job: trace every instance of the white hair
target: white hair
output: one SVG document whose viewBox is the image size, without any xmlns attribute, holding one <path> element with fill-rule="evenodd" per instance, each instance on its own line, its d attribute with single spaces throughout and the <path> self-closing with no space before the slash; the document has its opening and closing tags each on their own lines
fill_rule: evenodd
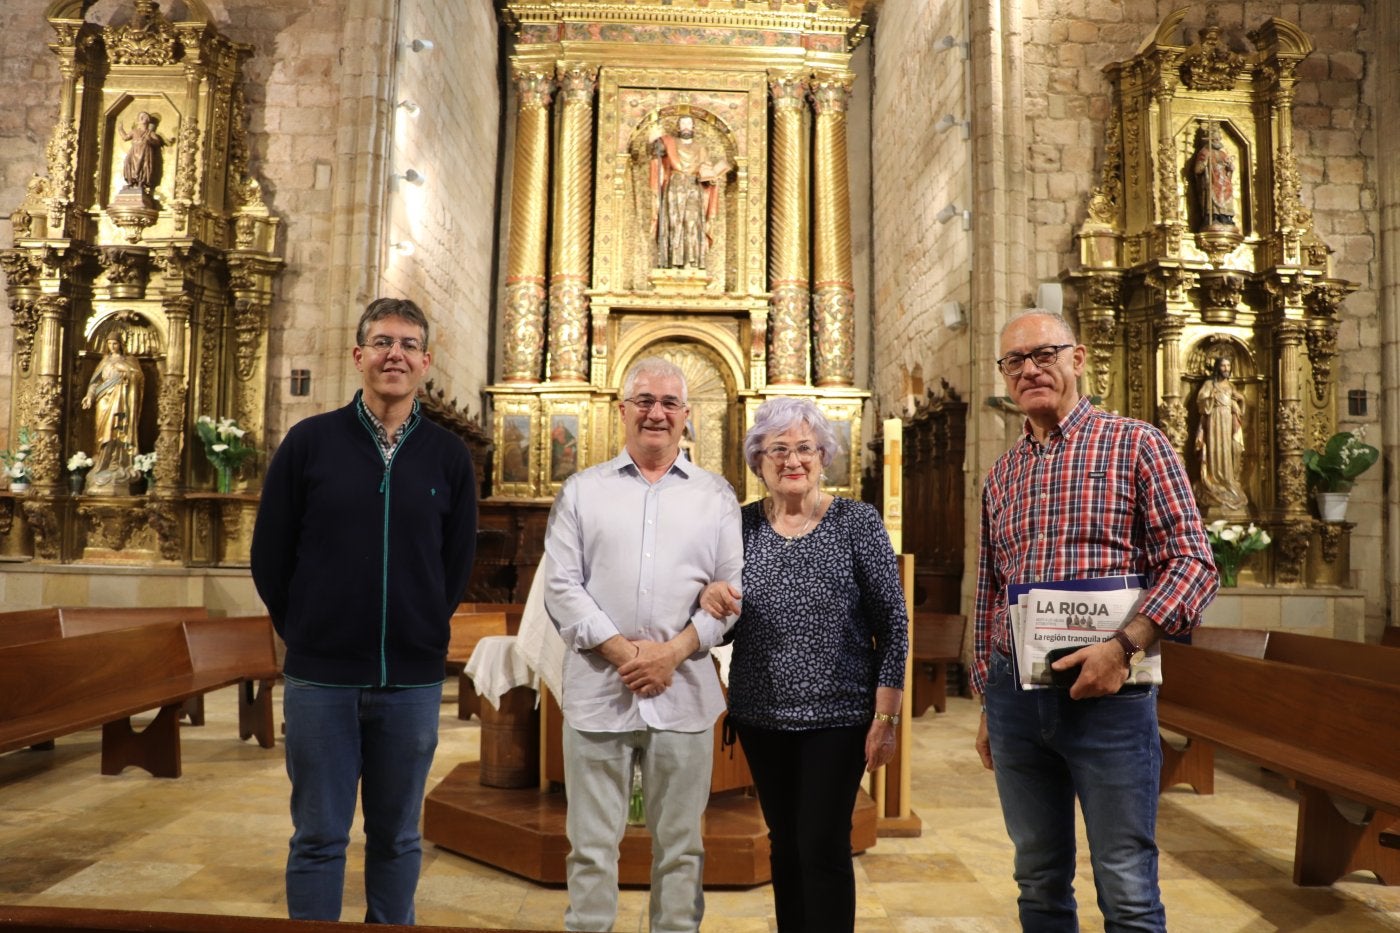
<svg viewBox="0 0 1400 933">
<path fill-rule="evenodd" d="M 835 432 L 824 415 L 812 400 L 788 397 L 774 397 L 766 401 L 756 410 L 754 424 L 747 432 L 744 443 L 744 455 L 749 468 L 758 476 L 762 476 L 761 461 L 767 438 L 803 424 L 811 430 L 824 468 L 830 464 L 840 449 Z"/>
</svg>

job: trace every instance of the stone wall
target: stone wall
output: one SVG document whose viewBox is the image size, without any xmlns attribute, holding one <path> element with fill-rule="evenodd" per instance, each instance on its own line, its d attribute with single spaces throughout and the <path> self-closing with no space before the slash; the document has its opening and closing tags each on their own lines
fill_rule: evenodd
<svg viewBox="0 0 1400 933">
<path fill-rule="evenodd" d="M 966 311 L 969 301 L 972 231 L 965 230 L 961 211 L 971 207 L 970 178 L 971 141 L 964 134 L 963 122 L 972 119 L 966 88 L 966 28 L 959 0 L 885 4 L 874 34 L 874 90 L 872 132 L 873 315 L 876 347 L 871 388 L 882 413 L 901 411 L 908 388 L 906 376 L 917 367 L 933 386 L 944 376 L 961 392 L 968 390 L 969 348 L 965 330 L 946 327 L 941 308 L 954 300 Z M 947 221 L 938 221 L 938 213 L 951 205 L 957 209 Z M 952 126 L 939 126 L 944 114 L 953 118 Z M 951 47 L 940 44 L 944 36 L 954 37 Z"/>
</svg>

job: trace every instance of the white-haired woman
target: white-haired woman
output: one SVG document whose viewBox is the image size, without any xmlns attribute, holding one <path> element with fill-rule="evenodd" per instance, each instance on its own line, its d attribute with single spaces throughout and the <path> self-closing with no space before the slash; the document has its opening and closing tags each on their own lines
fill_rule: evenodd
<svg viewBox="0 0 1400 933">
<path fill-rule="evenodd" d="M 876 510 L 864 502 L 831 496 L 821 490 L 822 470 L 839 450 L 836 437 L 823 413 L 808 399 L 772 398 L 759 407 L 744 444 L 746 462 L 767 488 L 768 496 L 744 507 L 742 522 L 745 556 L 742 598 L 723 583 L 711 584 L 702 595 L 702 607 L 716 615 L 742 611 L 734 630 L 729 683 L 729 721 L 734 724 L 749 763 L 769 830 L 775 910 L 779 930 L 806 933 L 854 929 L 855 887 L 850 848 L 851 817 L 863 770 L 877 770 L 893 756 L 908 644 L 906 611 L 891 544 Z"/>
</svg>

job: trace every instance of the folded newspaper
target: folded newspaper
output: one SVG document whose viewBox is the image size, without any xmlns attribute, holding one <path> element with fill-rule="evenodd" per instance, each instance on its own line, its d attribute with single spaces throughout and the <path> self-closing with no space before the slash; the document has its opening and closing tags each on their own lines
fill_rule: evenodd
<svg viewBox="0 0 1400 933">
<path fill-rule="evenodd" d="M 1078 648 L 1105 640 L 1133 618 L 1146 593 L 1144 578 L 1137 574 L 1017 585 L 1008 588 L 1008 607 L 1011 618 L 1013 642 L 1013 661 L 1021 689 L 1039 689 L 1051 686 L 1051 673 L 1045 655 L 1056 648 Z M 1161 684 L 1160 648 L 1155 644 L 1131 670 L 1127 682 L 1137 684 Z"/>
</svg>

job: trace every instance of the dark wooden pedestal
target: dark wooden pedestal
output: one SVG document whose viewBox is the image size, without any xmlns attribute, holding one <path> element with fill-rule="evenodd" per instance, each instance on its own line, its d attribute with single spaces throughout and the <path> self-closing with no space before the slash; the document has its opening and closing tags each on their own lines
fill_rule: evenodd
<svg viewBox="0 0 1400 933">
<path fill-rule="evenodd" d="M 566 881 L 565 860 L 570 848 L 565 833 L 566 796 L 562 791 L 544 792 L 536 788 L 504 789 L 480 785 L 478 762 L 460 764 L 427 795 L 424 808 L 424 838 L 440 847 L 541 883 L 562 884 Z M 756 797 L 740 792 L 713 794 L 704 817 L 705 886 L 752 886 L 770 881 L 769 842 Z M 624 885 L 647 885 L 650 877 L 651 848 L 649 833 L 642 827 L 629 827 L 621 845 L 619 879 Z M 876 810 L 872 799 L 862 790 L 853 815 L 852 848 L 858 853 L 876 843 Z"/>
</svg>

